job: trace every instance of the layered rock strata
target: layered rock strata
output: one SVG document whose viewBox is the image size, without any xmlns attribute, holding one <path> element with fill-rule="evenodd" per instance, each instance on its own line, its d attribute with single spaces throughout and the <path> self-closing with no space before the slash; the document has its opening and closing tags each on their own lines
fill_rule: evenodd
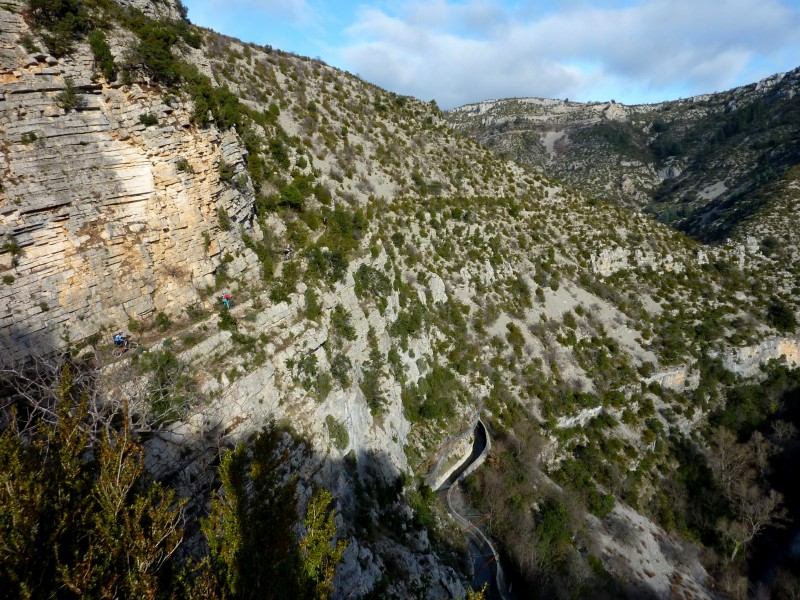
<svg viewBox="0 0 800 600">
<path fill-rule="evenodd" d="M 214 283 L 214 274 L 226 252 L 234 259 L 226 264 L 229 274 L 238 274 L 256 263 L 256 256 L 243 247 L 238 228 L 251 229 L 253 194 L 251 186 L 228 186 L 219 179 L 219 165 L 222 160 L 238 173 L 244 170 L 243 150 L 234 133 L 220 133 L 214 126 L 201 131 L 191 124 L 189 107 L 177 99 L 166 105 L 159 90 L 133 85 L 125 88 L 94 80 L 93 60 L 86 47 L 61 60 L 45 54 L 27 55 L 20 43 L 26 31 L 19 1 L 0 6 L 0 179 L 0 234 L 4 251 L 0 263 L 4 284 L 0 288 L 0 343 L 5 351 L 18 358 L 32 351 L 45 352 L 59 345 L 67 324 L 69 338 L 79 340 L 107 328 L 118 327 L 156 312 L 177 313 L 200 300 L 199 291 Z M 66 111 L 62 95 L 70 85 L 78 97 L 75 106 Z M 225 232 L 218 223 L 220 210 L 228 214 L 232 225 Z M 141 120 L 142 115 L 156 116 L 157 126 L 146 127 Z"/>
</svg>

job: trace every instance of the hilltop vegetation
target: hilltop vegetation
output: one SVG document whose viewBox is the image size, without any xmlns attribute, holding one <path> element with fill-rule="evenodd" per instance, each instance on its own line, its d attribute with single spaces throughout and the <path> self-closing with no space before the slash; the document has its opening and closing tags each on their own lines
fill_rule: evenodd
<svg viewBox="0 0 800 600">
<path fill-rule="evenodd" d="M 526 100 L 501 100 L 459 108 L 447 113 L 447 120 L 456 128 L 501 153 L 565 181 L 590 196 L 610 200 L 628 207 L 639 207 L 699 240 L 719 242 L 727 238 L 736 224 L 763 204 L 763 186 L 781 181 L 800 160 L 798 119 L 800 115 L 799 74 L 798 70 L 726 92 L 655 104 L 627 106 L 611 103 L 582 104 L 568 101 Z"/>
<path fill-rule="evenodd" d="M 190 301 L 163 302 L 163 310 L 131 312 L 128 328 L 143 345 L 113 358 L 101 342 L 112 326 L 100 311 L 51 323 L 39 290 L 25 306 L 41 313 L 42 327 L 65 328 L 66 365 L 98 377 L 91 401 L 121 409 L 118 417 L 74 414 L 51 425 L 15 426 L 11 410 L 84 401 L 59 364 L 44 394 L 27 395 L 19 364 L 4 379 L 3 457 L 8 484 L 38 490 L 28 474 L 80 472 L 81 486 L 42 496 L 35 510 L 52 516 L 54 559 L 44 564 L 22 552 L 4 578 L 35 596 L 34 583 L 13 578 L 32 563 L 58 588 L 89 570 L 103 587 L 118 585 L 125 538 L 107 534 L 107 507 L 94 503 L 111 459 L 124 449 L 137 490 L 124 497 L 124 510 L 151 512 L 169 524 L 182 519 L 153 569 L 131 570 L 125 593 L 167 595 L 184 584 L 193 593 L 232 597 L 406 597 L 465 596 L 470 578 L 462 540 L 423 478 L 455 436 L 482 414 L 496 444 L 488 461 L 466 484 L 473 503 L 491 516 L 484 527 L 501 545 L 505 565 L 518 585 L 557 597 L 665 595 L 670 590 L 702 595 L 715 588 L 740 598 L 759 577 L 752 571 L 753 543 L 778 538 L 773 524 L 796 526 L 797 497 L 771 476 L 796 455 L 798 373 L 777 360 L 754 377 L 759 363 L 797 346 L 798 290 L 796 168 L 761 181 L 746 217 L 715 219 L 736 243 L 708 247 L 650 217 L 607 200 L 611 171 L 570 187 L 451 132 L 436 105 L 387 92 L 316 60 L 234 40 L 179 19 L 158 21 L 106 0 L 72 0 L 52 15 L 33 0 L 31 40 L 63 56 L 90 57 L 77 83 L 62 77 L 36 101 L 55 110 L 53 120 L 88 126 L 96 112 L 113 116 L 113 102 L 95 99 L 95 89 L 125 93 L 130 141 L 187 131 L 180 154 L 149 170 L 163 178 L 165 189 L 198 190 L 213 197 L 195 234 L 202 258 L 165 254 L 151 293 L 180 280 Z M 649 113 L 577 127 L 559 156 L 595 155 L 598 141 L 646 169 L 667 166 L 713 142 L 697 128 L 702 110 L 694 102 L 673 104 L 656 123 Z M 29 232 L 38 226 L 33 213 L 17 177 L 10 177 L 2 199 L 10 216 L 2 248 L 4 285 L 12 287 L 37 274 L 31 262 L 45 250 Z M 744 107 L 730 115 L 712 154 L 736 155 L 770 116 Z M 158 208 L 169 215 L 145 231 L 165 233 L 205 199 L 198 194 Z M 3 147 L 8 165 L 53 142 L 24 132 Z M 108 544 L 109 565 L 80 562 L 98 527 Z M 139 519 L 124 534 L 145 526 L 143 550 L 161 552 L 153 521 Z M 61 463 L 37 452 L 47 438 L 71 448 Z M 22 547 L 45 531 L 3 523 Z M 82 518 L 66 524 L 50 506 L 63 497 Z M 789 562 L 772 591 L 789 595 L 796 585 Z M 215 265 L 203 287 L 188 276 L 203 260 Z M 145 245 L 134 227 L 118 235 L 137 247 Z M 11 493 L 4 495 L 2 509 L 24 514 Z M 717 177 L 710 157 L 690 169 Z M 102 203 L 101 197 L 70 198 L 77 206 Z M 219 307 L 221 292 L 232 291 L 234 307 Z M 104 436 L 68 440 L 98 426 Z M 760 507 L 756 521 L 746 507 Z M 774 159 L 787 166 L 792 154 Z"/>
</svg>

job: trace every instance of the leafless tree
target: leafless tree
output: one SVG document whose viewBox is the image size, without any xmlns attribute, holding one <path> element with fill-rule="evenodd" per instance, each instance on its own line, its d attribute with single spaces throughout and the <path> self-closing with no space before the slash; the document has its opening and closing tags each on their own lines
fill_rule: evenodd
<svg viewBox="0 0 800 600">
<path fill-rule="evenodd" d="M 777 598 L 784 600 L 800 600 L 800 576 L 785 568 L 779 568 L 775 574 L 773 588 L 776 593 Z"/>
<path fill-rule="evenodd" d="M 729 430 L 722 427 L 713 429 L 709 444 L 707 455 L 711 469 L 726 496 L 729 496 L 735 484 L 742 479 L 748 468 L 748 452 L 745 446 L 737 443 L 736 436 Z"/>
<path fill-rule="evenodd" d="M 780 524 L 786 517 L 786 512 L 782 507 L 783 499 L 781 494 L 768 488 L 764 481 L 769 467 L 769 457 L 775 452 L 775 448 L 760 432 L 755 432 L 747 443 L 740 444 L 729 430 L 717 427 L 712 433 L 708 455 L 711 468 L 722 489 L 722 493 L 728 501 L 734 515 L 734 519 L 723 519 L 718 523 L 717 528 L 721 535 L 731 543 L 732 547 L 730 561 L 734 560 L 740 551 L 768 526 Z"/>
<path fill-rule="evenodd" d="M 775 438 L 778 442 L 784 442 L 789 440 L 797 434 L 797 428 L 793 423 L 781 420 L 779 420 L 774 422 L 772 426 Z"/>
<path fill-rule="evenodd" d="M 131 434 L 140 435 L 156 431 L 181 417 L 190 402 L 195 403 L 199 397 L 185 365 L 173 355 L 155 353 L 149 363 L 150 370 L 144 372 L 127 357 L 111 364 L 100 350 L 77 360 L 68 350 L 45 355 L 33 354 L 24 360 L 14 360 L 6 356 L 0 356 L 0 425 L 7 423 L 12 410 L 16 412 L 17 427 L 41 419 L 53 424 L 57 418 L 57 403 L 60 396 L 59 389 L 67 371 L 72 389 L 79 393 L 87 408 L 86 425 L 90 427 L 93 440 L 100 439 L 100 433 L 107 433 L 124 423 Z"/>
<path fill-rule="evenodd" d="M 64 376 L 68 373 L 71 386 L 86 400 L 87 421 L 92 427 L 93 438 L 98 439 L 99 429 L 108 429 L 115 417 L 124 407 L 106 403 L 98 392 L 103 388 L 99 385 L 100 371 L 94 364 L 76 361 L 65 351 L 44 355 L 33 353 L 24 360 L 15 360 L 9 357 L 0 357 L 0 416 L 6 425 L 12 410 L 16 415 L 17 427 L 24 427 L 40 419 L 52 424 L 58 419 L 57 403 L 60 396 L 59 389 L 64 383 Z"/>
<path fill-rule="evenodd" d="M 734 560 L 741 549 L 745 547 L 767 526 L 779 523 L 786 517 L 786 511 L 781 507 L 782 501 L 782 495 L 774 490 L 766 492 L 756 484 L 743 482 L 735 487 L 731 500 L 736 520 L 722 520 L 719 526 L 720 533 L 733 544 L 730 560 Z"/>
</svg>

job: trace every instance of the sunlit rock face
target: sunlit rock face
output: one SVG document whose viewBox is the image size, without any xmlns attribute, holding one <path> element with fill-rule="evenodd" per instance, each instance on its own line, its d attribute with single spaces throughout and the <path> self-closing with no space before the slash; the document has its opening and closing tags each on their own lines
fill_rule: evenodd
<svg viewBox="0 0 800 600">
<path fill-rule="evenodd" d="M 244 152 L 234 133 L 221 134 L 213 127 L 201 131 L 190 125 L 189 107 L 174 99 L 167 105 L 159 92 L 135 84 L 127 88 L 94 79 L 93 58 L 84 51 L 59 60 L 46 54 L 28 55 L 17 45 L 26 28 L 19 13 L 0 11 L 0 59 L 0 175 L 4 184 L 0 193 L 0 238 L 13 239 L 19 251 L 4 254 L 0 269 L 15 282 L 0 288 L 2 344 L 19 357 L 34 348 L 41 352 L 58 345 L 68 323 L 72 340 L 157 312 L 178 313 L 199 300 L 197 291 L 213 283 L 213 273 L 225 252 L 239 255 L 228 267 L 230 273 L 241 273 L 255 262 L 255 257 L 241 245 L 238 227 L 251 228 L 253 192 L 249 186 L 225 186 L 219 179 L 220 160 L 242 172 Z M 69 83 L 78 93 L 78 104 L 66 111 L 58 100 Z M 224 208 L 233 223 L 229 232 L 219 230 L 217 213 Z M 143 114 L 156 117 L 157 127 L 142 125 Z"/>
</svg>

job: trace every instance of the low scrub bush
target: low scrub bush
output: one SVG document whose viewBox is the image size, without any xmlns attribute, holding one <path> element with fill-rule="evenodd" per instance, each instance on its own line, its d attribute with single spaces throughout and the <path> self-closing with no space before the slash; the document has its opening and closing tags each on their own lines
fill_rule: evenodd
<svg viewBox="0 0 800 600">
<path fill-rule="evenodd" d="M 451 370 L 437 365 L 425 376 L 420 378 L 417 384 L 404 389 L 402 393 L 402 399 L 407 417 L 412 423 L 416 423 L 431 420 L 437 423 L 454 415 L 454 409 L 459 396 L 463 391 L 462 387 Z"/>
<path fill-rule="evenodd" d="M 387 297 L 391 294 L 392 288 L 391 280 L 382 272 L 366 264 L 361 265 L 354 275 L 355 283 L 355 291 L 358 297 L 362 299 L 366 297 L 372 298 L 381 313 L 385 312 L 388 305 Z"/>
<path fill-rule="evenodd" d="M 88 40 L 97 65 L 100 69 L 107 81 L 113 81 L 116 77 L 116 65 L 105 35 L 101 29 L 96 29 L 91 31 L 88 36 Z"/>
<path fill-rule="evenodd" d="M 331 415 L 328 415 L 325 422 L 330 436 L 333 441 L 335 446 L 340 450 L 344 450 L 349 444 L 349 435 L 345 426 Z"/>
</svg>

